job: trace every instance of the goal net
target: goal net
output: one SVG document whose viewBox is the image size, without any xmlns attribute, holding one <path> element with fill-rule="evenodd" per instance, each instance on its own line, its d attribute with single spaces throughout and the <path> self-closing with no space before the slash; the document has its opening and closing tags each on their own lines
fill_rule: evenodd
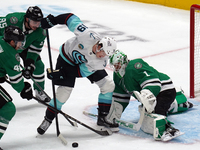
<svg viewBox="0 0 200 150">
<path fill-rule="evenodd" d="M 190 13 L 190 97 L 193 98 L 199 96 L 200 96 L 200 5 L 195 4 L 191 6 Z"/>
</svg>

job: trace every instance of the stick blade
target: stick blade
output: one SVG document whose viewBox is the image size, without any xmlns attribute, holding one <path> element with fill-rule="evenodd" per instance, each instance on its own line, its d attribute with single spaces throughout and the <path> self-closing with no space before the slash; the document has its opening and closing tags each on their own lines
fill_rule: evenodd
<svg viewBox="0 0 200 150">
<path fill-rule="evenodd" d="M 100 134 L 98 135 L 107 136 L 112 135 L 113 132 L 109 129 L 105 127 L 102 127 L 98 130 L 96 130 L 96 133 Z"/>
<path fill-rule="evenodd" d="M 64 145 L 67 145 L 67 141 L 66 140 L 61 133 L 60 135 L 59 133 L 58 137 Z"/>
</svg>

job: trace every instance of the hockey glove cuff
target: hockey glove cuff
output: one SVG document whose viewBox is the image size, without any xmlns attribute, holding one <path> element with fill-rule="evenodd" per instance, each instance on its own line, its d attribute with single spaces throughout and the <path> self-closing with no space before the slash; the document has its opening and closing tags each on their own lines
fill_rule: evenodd
<svg viewBox="0 0 200 150">
<path fill-rule="evenodd" d="M 53 15 L 49 14 L 46 18 L 43 18 L 41 22 L 41 26 L 43 29 L 47 29 L 52 27 L 57 24 L 55 20 Z"/>
<path fill-rule="evenodd" d="M 20 96 L 24 99 L 25 99 L 29 100 L 33 98 L 33 96 L 32 92 L 33 94 L 32 89 L 30 83 L 26 82 L 24 82 L 24 86 L 25 85 L 23 89 L 20 94 Z"/>
<path fill-rule="evenodd" d="M 30 59 L 27 59 L 24 64 L 24 66 L 25 66 L 23 71 L 22 72 L 23 76 L 27 79 L 30 79 L 32 75 L 34 70 L 35 70 L 34 60 Z"/>
<path fill-rule="evenodd" d="M 46 68 L 48 69 L 45 71 L 47 71 L 47 75 L 48 79 L 52 80 L 57 79 L 64 79 L 63 74 L 62 76 L 62 71 L 60 70 L 53 70 L 53 73 L 50 68 Z"/>
</svg>

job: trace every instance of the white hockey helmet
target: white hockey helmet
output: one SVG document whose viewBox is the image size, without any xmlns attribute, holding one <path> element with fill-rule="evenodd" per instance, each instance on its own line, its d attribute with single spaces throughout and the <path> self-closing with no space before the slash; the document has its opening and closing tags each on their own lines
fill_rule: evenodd
<svg viewBox="0 0 200 150">
<path fill-rule="evenodd" d="M 107 53 L 105 54 L 109 56 L 113 55 L 113 54 L 115 51 L 117 47 L 117 45 L 116 41 L 112 38 L 106 36 L 104 37 L 99 41 L 98 45 L 101 45 L 102 46 L 99 51 L 104 50 L 104 52 Z"/>
<path fill-rule="evenodd" d="M 121 78 L 123 77 L 125 73 L 125 69 L 129 61 L 126 54 L 125 55 L 122 51 L 116 50 L 114 54 L 110 57 L 110 64 L 111 66 L 114 70 L 117 75 Z"/>
</svg>

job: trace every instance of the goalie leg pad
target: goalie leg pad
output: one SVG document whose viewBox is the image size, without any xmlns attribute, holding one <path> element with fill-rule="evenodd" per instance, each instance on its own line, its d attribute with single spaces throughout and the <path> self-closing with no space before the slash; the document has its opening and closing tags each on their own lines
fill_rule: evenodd
<svg viewBox="0 0 200 150">
<path fill-rule="evenodd" d="M 111 105 L 111 107 L 109 113 L 106 118 L 108 120 L 112 122 L 114 122 L 114 118 L 120 119 L 123 111 L 123 107 L 120 103 L 116 102 L 115 103 L 114 99 Z"/>
<path fill-rule="evenodd" d="M 146 112 L 145 111 L 143 123 L 142 124 L 141 129 L 146 133 L 152 134 L 155 140 L 160 140 L 161 137 L 166 128 L 166 117 L 162 115 L 150 113 L 150 114 Z M 138 108 L 140 113 L 142 111 L 142 107 L 141 104 Z"/>
<path fill-rule="evenodd" d="M 187 100 L 186 96 L 185 96 L 180 88 L 178 88 L 180 89 L 176 88 L 176 97 L 174 101 L 171 105 L 168 111 L 170 112 L 168 113 L 177 113 L 182 112 L 188 110 L 188 108 L 192 108 L 193 106 L 193 104 L 187 101 Z"/>
</svg>

